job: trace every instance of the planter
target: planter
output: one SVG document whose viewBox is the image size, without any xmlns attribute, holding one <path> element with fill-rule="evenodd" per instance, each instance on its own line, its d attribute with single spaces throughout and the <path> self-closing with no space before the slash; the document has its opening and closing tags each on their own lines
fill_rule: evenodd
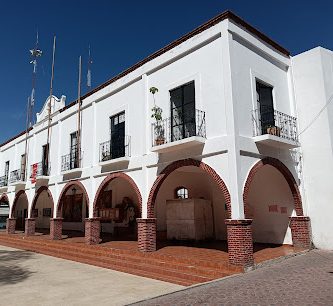
<svg viewBox="0 0 333 306">
<path fill-rule="evenodd" d="M 165 138 L 159 137 L 161 138 L 156 138 L 155 141 L 155 145 L 157 146 L 161 145 L 165 143 Z"/>
<path fill-rule="evenodd" d="M 281 128 L 276 126 L 271 126 L 273 127 L 267 127 L 267 134 L 270 134 L 275 136 L 280 137 L 281 132 Z"/>
</svg>

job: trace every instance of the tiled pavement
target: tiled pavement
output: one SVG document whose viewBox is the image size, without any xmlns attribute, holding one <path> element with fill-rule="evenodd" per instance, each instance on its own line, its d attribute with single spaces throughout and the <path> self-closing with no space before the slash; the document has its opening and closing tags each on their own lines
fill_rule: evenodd
<svg viewBox="0 0 333 306">
<path fill-rule="evenodd" d="M 174 293 L 142 302 L 135 305 L 248 305 L 333 305 L 333 252 L 315 250 L 278 262 L 272 263 L 261 268 L 247 273 L 234 276 L 217 281 L 193 287 Z"/>
</svg>

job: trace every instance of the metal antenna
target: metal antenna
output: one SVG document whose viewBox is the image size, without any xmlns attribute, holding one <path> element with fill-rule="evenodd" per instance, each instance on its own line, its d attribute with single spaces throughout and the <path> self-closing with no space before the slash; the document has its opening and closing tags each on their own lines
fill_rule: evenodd
<svg viewBox="0 0 333 306">
<path fill-rule="evenodd" d="M 81 73 L 82 59 L 80 55 L 79 60 L 79 65 L 78 84 L 78 97 L 77 101 L 78 105 L 78 114 L 77 133 L 77 156 L 78 160 L 79 168 L 82 166 L 81 163 Z"/>
</svg>

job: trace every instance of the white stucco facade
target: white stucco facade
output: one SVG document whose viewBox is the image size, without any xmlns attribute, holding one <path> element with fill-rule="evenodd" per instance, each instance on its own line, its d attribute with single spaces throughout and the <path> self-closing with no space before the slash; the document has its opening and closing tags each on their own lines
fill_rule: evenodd
<svg viewBox="0 0 333 306">
<path fill-rule="evenodd" d="M 0 186 L 0 193 L 7 195 L 11 209 L 17 192 L 25 189 L 30 209 L 37 189 L 42 185 L 47 186 L 56 206 L 64 186 L 70 181 L 77 180 L 83 184 L 88 195 L 89 217 L 93 217 L 93 203 L 98 189 L 105 178 L 112 173 L 124 172 L 135 182 L 142 196 L 142 218 L 148 218 L 147 205 L 149 194 L 157 177 L 165 167 L 173 162 L 189 158 L 203 162 L 212 168 L 224 182 L 230 195 L 231 219 L 254 218 L 254 240 L 259 242 L 280 243 L 291 243 L 291 234 L 288 228 L 289 217 L 296 215 L 292 193 L 284 176 L 275 168 L 267 165 L 255 178 L 249 194 L 249 214 L 245 217 L 244 202 L 244 188 L 252 167 L 261 160 L 268 157 L 279 160 L 288 168 L 302 195 L 304 215 L 311 218 L 314 245 L 323 248 L 333 249 L 332 225 L 329 221 L 333 211 L 329 204 L 331 192 L 328 185 L 332 178 L 330 169 L 333 165 L 331 144 L 332 140 L 328 107 L 317 121 L 318 126 L 301 135 L 299 144 L 296 131 L 294 140 L 272 135 L 254 135 L 254 113 L 258 108 L 256 83 L 260 82 L 272 87 L 274 109 L 288 116 L 297 117 L 298 132 L 309 124 L 313 116 L 326 102 L 332 86 L 332 65 L 325 65 L 333 59 L 331 52 L 320 49 L 293 58 L 243 25 L 227 18 L 209 26 L 142 64 L 115 80 L 84 96 L 82 100 L 82 120 L 81 139 L 82 161 L 79 171 L 62 171 L 62 156 L 70 153 L 70 134 L 77 131 L 77 104 L 64 107 L 65 97 L 53 99 L 49 166 L 50 170 L 47 180 L 34 183 L 29 179 L 31 175 L 31 165 L 42 162 L 42 146 L 47 143 L 47 100 L 28 136 L 27 179 L 22 184 L 10 183 Z M 159 148 L 153 142 L 151 110 L 155 102 L 163 111 L 163 118 L 170 118 L 170 91 L 190 82 L 194 82 L 195 94 L 195 109 L 205 113 L 205 137 L 193 136 L 164 144 Z M 227 216 L 226 199 L 216 186 L 197 169 L 178 169 L 162 186 L 156 200 L 157 229 L 165 230 L 165 202 L 173 196 L 171 191 L 179 185 L 184 185 L 199 198 L 209 199 L 213 206 L 216 239 L 226 239 L 226 228 L 223 221 Z M 128 140 L 125 157 L 104 162 L 100 161 L 100 144 L 110 139 L 110 117 L 125 112 L 125 134 Z M 5 175 L 6 162 L 9 161 L 9 173 L 21 168 L 21 156 L 25 151 L 25 133 L 0 146 L 0 176 Z M 159 89 L 153 97 L 149 90 L 152 86 Z M 56 217 L 56 208 L 52 207 L 53 217 Z M 320 218 L 325 215 L 327 221 L 322 222 Z M 319 138 L 318 130 L 325 131 Z M 313 79 L 317 85 L 313 89 Z"/>
</svg>

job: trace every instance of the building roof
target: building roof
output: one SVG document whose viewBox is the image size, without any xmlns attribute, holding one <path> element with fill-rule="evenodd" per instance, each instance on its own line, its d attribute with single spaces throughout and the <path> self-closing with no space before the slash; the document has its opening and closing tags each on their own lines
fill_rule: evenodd
<svg viewBox="0 0 333 306">
<path fill-rule="evenodd" d="M 290 52 L 284 48 L 264 34 L 230 11 L 225 11 L 198 27 L 174 41 L 135 64 L 107 81 L 103 83 L 81 97 L 81 99 L 84 99 L 113 83 L 118 80 L 142 66 L 152 60 L 156 58 L 189 39 L 198 34 L 206 30 L 220 22 L 226 19 L 229 19 L 246 29 L 248 31 L 256 36 L 279 52 L 286 56 L 290 56 Z M 26 132 L 24 131 L 6 141 L 0 145 L 0 148 L 15 139 L 23 135 Z M 78 100 L 74 100 L 59 111 L 62 112 L 70 108 L 76 104 Z"/>
</svg>

